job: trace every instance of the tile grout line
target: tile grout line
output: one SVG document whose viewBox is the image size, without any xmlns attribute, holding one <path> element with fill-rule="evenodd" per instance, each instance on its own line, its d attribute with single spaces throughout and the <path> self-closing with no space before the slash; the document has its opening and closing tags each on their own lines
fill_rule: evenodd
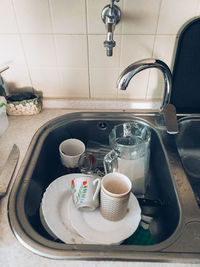
<svg viewBox="0 0 200 267">
<path fill-rule="evenodd" d="M 25 33 L 21 32 L 20 34 L 26 36 L 31 35 L 44 35 L 49 36 L 47 35 L 52 35 L 52 34 L 56 36 L 58 35 L 68 36 L 74 36 L 81 35 L 79 36 L 84 36 L 87 34 L 79 33 L 35 33 L 37 32 L 29 33 Z M 141 33 L 126 33 L 124 34 L 116 33 L 115 36 L 125 36 L 123 35 L 130 36 L 154 36 L 155 34 Z M 101 33 L 89 33 L 86 35 L 91 36 L 105 36 L 105 34 Z M 14 32 L 6 33 L 1 33 L 0 31 L 0 36 L 3 35 L 18 35 L 19 33 Z M 156 34 L 157 36 L 172 36 L 176 35 L 175 33 L 166 34 L 162 33 L 163 34 Z M 178 35 L 181 35 L 179 34 L 177 32 L 177 36 Z"/>
<path fill-rule="evenodd" d="M 120 42 L 120 49 L 119 62 L 118 77 L 120 74 L 121 67 L 122 51 L 123 35 L 124 35 L 123 32 L 123 20 L 120 22 L 122 23 L 121 27 Z M 120 0 L 122 1 L 122 7 L 121 12 L 123 12 L 125 4 L 124 0 Z M 116 99 L 118 100 L 120 98 L 119 93 L 119 89 L 117 89 Z"/>
<path fill-rule="evenodd" d="M 156 28 L 155 35 L 158 35 L 158 28 L 160 16 L 161 8 L 163 0 L 160 0 L 159 12 L 158 15 Z M 168 35 L 167 33 L 166 35 Z"/>
<path fill-rule="evenodd" d="M 34 90 L 33 83 L 30 70 L 26 54 L 22 38 L 22 33 L 21 33 L 17 17 L 15 6 L 13 0 L 11 0 L 12 5 L 15 18 L 15 20 L 17 28 L 17 34 L 19 37 L 20 42 L 24 57 L 24 58 L 26 69 L 28 73 L 30 84 L 31 82 L 32 91 L 34 94 Z"/>
<path fill-rule="evenodd" d="M 53 40 L 55 53 L 56 61 L 56 72 L 58 76 L 59 80 L 59 84 L 62 90 L 62 80 L 60 72 L 58 70 L 59 66 L 58 55 L 57 50 L 56 35 L 53 33 L 55 32 L 54 25 L 53 20 L 54 22 L 53 18 L 52 5 L 50 2 L 50 0 L 48 0 L 49 13 L 50 17 L 51 31 L 52 32 L 51 35 Z"/>
<path fill-rule="evenodd" d="M 162 0 L 160 0 L 159 12 L 158 13 L 156 27 L 155 31 L 153 44 L 152 51 L 152 55 L 151 55 L 153 59 L 154 54 L 155 44 L 158 30 L 158 26 L 159 22 L 160 14 L 162 4 Z M 147 84 L 147 87 L 145 96 L 145 100 L 148 100 L 148 93 L 150 81 L 151 71 L 150 69 L 149 72 Z"/>
<path fill-rule="evenodd" d="M 87 0 L 85 0 L 85 11 L 86 27 L 86 34 L 87 50 L 87 61 L 88 65 L 87 68 L 88 72 L 87 70 L 88 76 L 88 85 L 89 95 L 89 99 L 91 99 L 91 83 L 90 70 L 90 66 L 89 51 L 89 41 L 88 26 L 88 4 Z"/>
</svg>

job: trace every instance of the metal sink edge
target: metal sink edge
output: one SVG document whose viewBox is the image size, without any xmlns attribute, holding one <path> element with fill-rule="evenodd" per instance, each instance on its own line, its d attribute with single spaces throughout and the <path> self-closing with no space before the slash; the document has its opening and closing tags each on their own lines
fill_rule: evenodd
<svg viewBox="0 0 200 267">
<path fill-rule="evenodd" d="M 195 251 L 194 253 L 185 251 L 181 256 L 177 245 L 184 235 L 185 226 L 189 223 L 194 221 L 200 223 L 200 217 L 199 210 L 194 199 L 193 194 L 182 167 L 177 150 L 164 141 L 167 139 L 166 135 L 165 126 L 159 124 L 159 114 L 145 114 L 123 113 L 112 112 L 108 113 L 98 112 L 84 112 L 82 113 L 73 113 L 61 116 L 48 122 L 44 125 L 35 133 L 21 166 L 9 197 L 8 206 L 8 215 L 11 228 L 19 241 L 26 247 L 33 252 L 42 256 L 54 259 L 60 259 L 113 260 L 155 261 L 186 262 L 200 262 L 200 254 Z M 59 244 L 55 242 L 47 240 L 34 231 L 28 221 L 24 217 L 23 226 L 19 219 L 18 215 L 16 212 L 16 204 L 15 200 L 17 196 L 20 186 L 25 188 L 28 181 L 25 176 L 22 183 L 21 179 L 23 172 L 29 162 L 31 156 L 36 156 L 35 143 L 41 142 L 41 138 L 44 138 L 50 128 L 55 126 L 67 119 L 68 120 L 82 119 L 86 120 L 95 118 L 101 120 L 108 119 L 113 120 L 116 119 L 137 120 L 141 120 L 151 126 L 157 133 L 160 139 L 161 144 L 168 160 L 169 168 L 172 174 L 174 186 L 176 190 L 177 197 L 181 211 L 179 223 L 174 233 L 167 239 L 159 244 L 147 246 L 143 248 L 140 246 L 107 246 L 73 245 Z M 187 199 L 182 194 L 183 192 L 187 192 Z M 23 201 L 22 197 L 19 201 Z"/>
</svg>

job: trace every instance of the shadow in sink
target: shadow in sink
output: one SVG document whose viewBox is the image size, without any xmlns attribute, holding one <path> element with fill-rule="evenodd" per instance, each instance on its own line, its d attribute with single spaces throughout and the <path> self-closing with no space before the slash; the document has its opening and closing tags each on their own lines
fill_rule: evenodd
<svg viewBox="0 0 200 267">
<path fill-rule="evenodd" d="M 145 196 L 150 199 L 159 199 L 164 205 L 150 209 L 142 205 L 142 211 L 153 218 L 149 228 L 153 242 L 149 243 L 145 246 L 140 246 L 141 243 L 136 240 L 125 243 L 126 245 L 117 246 L 123 255 L 124 247 L 139 251 L 157 251 L 168 246 L 170 237 L 172 242 L 174 242 L 173 236 L 178 226 L 180 218 L 180 210 L 175 189 L 169 168 L 162 142 L 158 134 L 151 124 L 144 120 L 135 117 L 127 116 L 121 113 L 117 115 L 112 113 L 103 114 L 101 113 L 77 113 L 63 116 L 51 121 L 39 129 L 32 141 L 20 170 L 9 199 L 9 216 L 11 227 L 15 234 L 23 244 L 33 251 L 41 255 L 55 258 L 63 253 L 67 255 L 74 255 L 73 253 L 78 252 L 77 258 L 89 251 L 92 253 L 94 246 L 83 245 L 80 248 L 64 244 L 61 241 L 53 239 L 44 229 L 40 220 L 40 205 L 43 194 L 50 183 L 60 176 L 67 174 L 65 168 L 61 165 L 58 148 L 60 143 L 64 140 L 70 138 L 76 138 L 81 140 L 87 145 L 87 141 L 93 141 L 108 145 L 108 136 L 114 125 L 129 121 L 135 120 L 148 126 L 151 130 L 150 163 L 150 168 L 149 173 L 150 183 Z M 102 258 L 102 249 L 105 254 L 107 250 L 103 247 L 96 249 L 96 258 Z M 116 250 L 116 246 L 109 246 L 111 250 Z M 121 256 L 122 260 L 127 257 Z"/>
<path fill-rule="evenodd" d="M 200 118 L 198 117 L 191 117 L 187 118 L 187 117 L 179 121 L 179 133 L 177 136 L 176 141 L 179 154 L 181 158 L 182 163 L 193 190 L 198 204 L 200 207 Z"/>
</svg>

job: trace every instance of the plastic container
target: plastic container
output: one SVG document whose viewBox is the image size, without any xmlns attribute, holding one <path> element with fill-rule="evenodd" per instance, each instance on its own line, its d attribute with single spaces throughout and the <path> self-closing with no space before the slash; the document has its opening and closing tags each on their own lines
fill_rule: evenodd
<svg viewBox="0 0 200 267">
<path fill-rule="evenodd" d="M 8 119 L 6 111 L 6 102 L 5 97 L 1 96 L 0 97 L 0 136 L 4 133 L 8 126 Z"/>
</svg>

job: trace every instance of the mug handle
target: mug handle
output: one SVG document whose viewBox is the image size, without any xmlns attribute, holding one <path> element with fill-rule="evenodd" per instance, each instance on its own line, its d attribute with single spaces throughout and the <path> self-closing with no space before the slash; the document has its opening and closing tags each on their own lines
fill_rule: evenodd
<svg viewBox="0 0 200 267">
<path fill-rule="evenodd" d="M 98 184 L 97 185 L 95 192 L 93 196 L 93 200 L 95 200 L 97 197 L 100 190 L 101 180 L 98 178 L 93 181 L 93 185 L 94 185 Z"/>
<path fill-rule="evenodd" d="M 118 154 L 115 150 L 111 150 L 104 158 L 103 165 L 104 163 L 104 169 L 106 174 L 109 173 L 116 172 L 120 171 L 118 169 L 118 159 L 119 155 Z"/>
</svg>

